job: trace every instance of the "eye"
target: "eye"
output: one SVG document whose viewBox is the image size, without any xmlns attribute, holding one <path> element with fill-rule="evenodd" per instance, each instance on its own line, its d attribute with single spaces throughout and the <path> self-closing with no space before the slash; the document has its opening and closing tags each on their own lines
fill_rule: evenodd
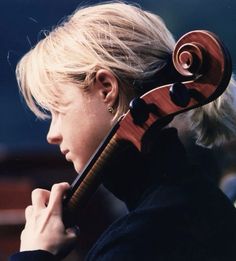
<svg viewBox="0 0 236 261">
<path fill-rule="evenodd" d="M 51 118 L 50 116 L 51 121 L 55 121 L 55 119 L 57 119 L 59 115 L 60 112 L 56 110 L 50 110 L 50 112 Z"/>
</svg>

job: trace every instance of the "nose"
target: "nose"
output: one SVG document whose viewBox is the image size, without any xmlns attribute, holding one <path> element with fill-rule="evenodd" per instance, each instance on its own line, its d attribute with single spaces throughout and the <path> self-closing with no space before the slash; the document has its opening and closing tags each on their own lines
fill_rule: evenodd
<svg viewBox="0 0 236 261">
<path fill-rule="evenodd" d="M 58 145 L 60 144 L 62 140 L 62 136 L 60 131 L 59 128 L 58 124 L 56 124 L 53 120 L 50 125 L 50 126 L 47 136 L 47 140 L 49 144 L 53 144 Z"/>
</svg>

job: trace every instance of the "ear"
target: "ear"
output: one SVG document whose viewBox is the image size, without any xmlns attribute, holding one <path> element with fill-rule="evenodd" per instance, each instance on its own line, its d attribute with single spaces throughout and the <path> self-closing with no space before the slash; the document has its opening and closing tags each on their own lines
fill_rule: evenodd
<svg viewBox="0 0 236 261">
<path fill-rule="evenodd" d="M 99 93 L 101 96 L 104 102 L 105 103 L 109 106 L 113 107 L 116 103 L 118 98 L 119 91 L 117 78 L 109 71 L 105 69 L 101 69 L 97 71 L 95 81 L 95 85 L 97 86 Z"/>
</svg>

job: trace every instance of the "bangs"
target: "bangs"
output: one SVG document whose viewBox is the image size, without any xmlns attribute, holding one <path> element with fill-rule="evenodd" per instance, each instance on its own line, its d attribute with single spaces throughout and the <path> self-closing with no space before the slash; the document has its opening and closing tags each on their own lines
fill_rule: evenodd
<svg viewBox="0 0 236 261">
<path fill-rule="evenodd" d="M 60 77 L 56 70 L 52 70 L 51 60 L 52 58 L 48 56 L 43 47 L 43 42 L 40 42 L 36 47 L 23 57 L 17 66 L 16 71 L 16 75 L 19 87 L 22 94 L 27 104 L 30 109 L 38 118 L 42 119 L 46 119 L 50 117 L 49 112 L 53 110 L 57 111 L 61 110 L 63 93 L 61 87 L 60 89 L 59 84 L 63 78 L 60 72 Z"/>
</svg>

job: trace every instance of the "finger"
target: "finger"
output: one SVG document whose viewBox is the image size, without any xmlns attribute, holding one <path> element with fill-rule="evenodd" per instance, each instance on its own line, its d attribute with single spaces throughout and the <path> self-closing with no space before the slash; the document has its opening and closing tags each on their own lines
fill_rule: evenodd
<svg viewBox="0 0 236 261">
<path fill-rule="evenodd" d="M 26 222 L 32 215 L 33 209 L 32 205 L 30 205 L 26 207 L 25 212 L 25 216 Z"/>
<path fill-rule="evenodd" d="M 66 237 L 63 248 L 59 249 L 59 251 L 56 256 L 61 260 L 62 259 L 66 257 L 72 250 L 76 245 L 78 239 L 75 231 L 74 228 L 69 228 L 67 229 L 66 230 Z"/>
<path fill-rule="evenodd" d="M 33 190 L 31 195 L 32 201 L 32 205 L 34 206 L 35 210 L 41 209 L 46 207 L 48 203 L 50 195 L 50 192 L 48 190 L 42 189 L 37 189 Z"/>
<path fill-rule="evenodd" d="M 63 197 L 65 194 L 65 193 L 69 188 L 70 187 L 68 183 L 60 183 L 58 184 L 54 184 L 52 187 L 50 196 L 48 206 L 49 209 L 53 210 L 54 214 L 55 212 L 60 214 L 62 211 L 62 203 Z"/>
</svg>

